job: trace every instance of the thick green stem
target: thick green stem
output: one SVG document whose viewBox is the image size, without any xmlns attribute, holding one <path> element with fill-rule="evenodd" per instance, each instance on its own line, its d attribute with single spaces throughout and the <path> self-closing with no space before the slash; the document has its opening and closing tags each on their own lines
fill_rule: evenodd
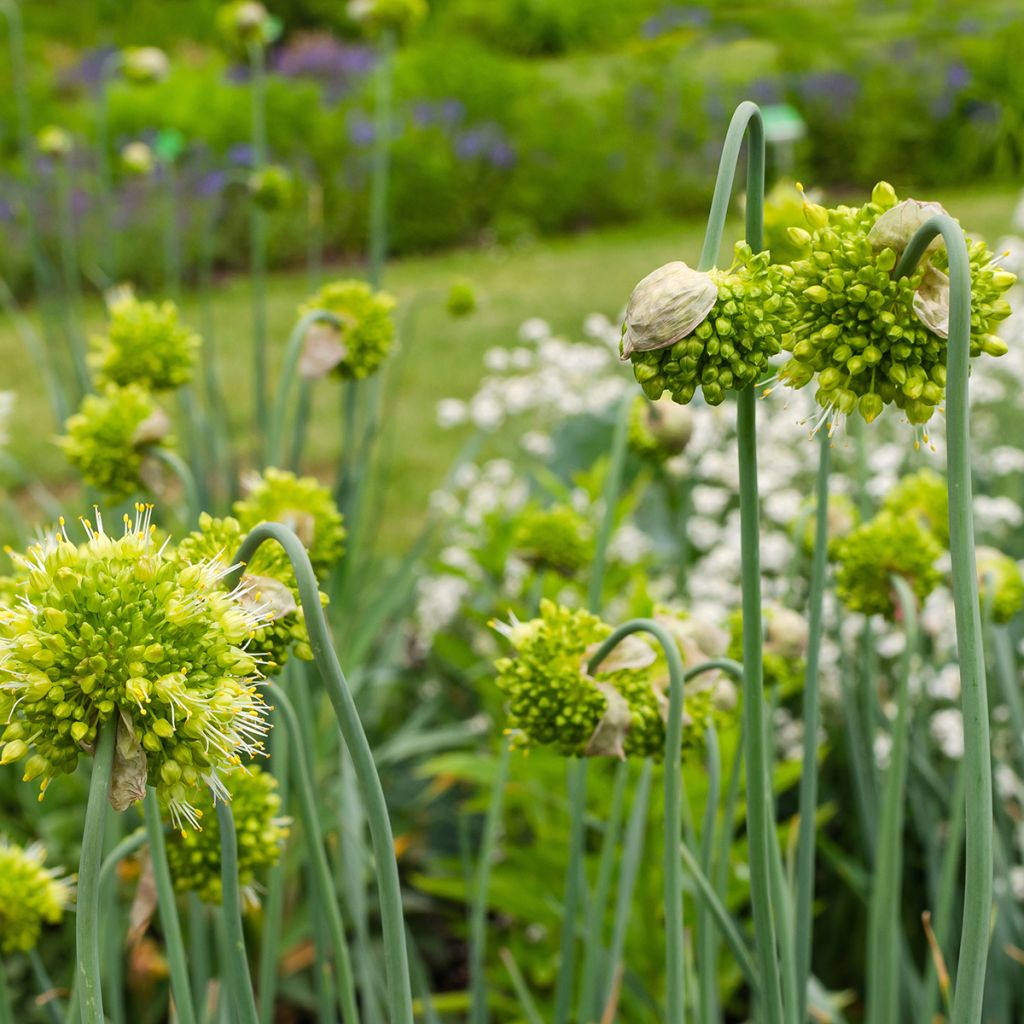
<svg viewBox="0 0 1024 1024">
<path fill-rule="evenodd" d="M 108 801 L 115 743 L 116 719 L 112 719 L 100 727 L 96 745 L 85 817 L 77 888 L 76 933 L 77 973 L 80 994 L 81 1024 L 105 1024 L 103 1006 L 100 957 L 101 949 L 99 926 L 100 876 Z"/>
<path fill-rule="evenodd" d="M 239 1024 L 260 1024 L 254 997 L 242 920 L 242 909 L 238 878 L 238 856 L 236 831 L 230 803 L 224 800 L 216 800 L 216 810 L 220 835 L 223 920 L 225 929 L 226 969 L 230 989 L 233 993 L 233 1007 Z"/>
<path fill-rule="evenodd" d="M 819 462 L 816 491 L 815 526 L 808 609 L 809 634 L 803 702 L 804 739 L 802 768 L 799 793 L 799 830 L 797 856 L 794 934 L 798 993 L 797 1020 L 802 1024 L 807 1018 L 807 991 L 811 973 L 816 832 L 815 814 L 817 803 L 818 773 L 819 674 L 823 627 L 823 603 L 827 570 L 828 524 L 828 499 L 831 444 L 827 430 L 819 430 Z"/>
<path fill-rule="evenodd" d="M 699 983 L 699 1012 L 701 1021 L 713 1024 L 722 1018 L 718 995 L 717 960 L 718 941 L 712 926 L 712 912 L 703 900 L 698 909 L 696 958 Z M 706 732 L 707 795 L 700 839 L 700 867 L 703 874 L 708 877 L 712 876 L 715 844 L 715 828 L 720 800 L 721 762 L 716 729 L 711 724 Z"/>
<path fill-rule="evenodd" d="M 965 238 L 961 227 L 946 214 L 928 220 L 910 241 L 896 269 L 896 276 L 907 275 L 916 266 L 933 238 L 942 234 L 948 257 L 950 285 L 946 413 L 951 565 L 961 683 L 966 783 L 966 853 L 964 911 L 952 1024 L 974 1024 L 981 1019 L 988 952 L 993 883 L 993 805 L 988 706 L 974 538 L 968 386 L 971 324 L 971 288 L 970 265 Z"/>
<path fill-rule="evenodd" d="M 188 895 L 187 915 L 188 919 L 188 951 L 190 971 L 190 984 L 196 1010 L 201 1020 L 205 1020 L 205 1012 L 210 984 L 211 955 L 210 948 L 210 915 L 208 909 L 195 892 Z"/>
<path fill-rule="evenodd" d="M 563 908 L 559 968 L 555 991 L 554 1024 L 567 1024 L 570 1014 L 575 973 L 577 938 L 577 919 L 580 904 L 585 901 L 585 820 L 586 786 L 588 765 L 585 757 L 568 762 L 567 768 L 567 788 L 570 811 L 570 819 L 568 840 L 569 852 Z"/>
<path fill-rule="evenodd" d="M 196 1024 L 195 1011 L 188 964 L 178 912 L 175 893 L 166 854 L 163 827 L 159 802 L 154 787 L 148 787 L 145 799 L 145 823 L 150 849 L 150 858 L 156 885 L 160 918 L 170 970 L 172 990 L 179 1024 Z"/>
</svg>

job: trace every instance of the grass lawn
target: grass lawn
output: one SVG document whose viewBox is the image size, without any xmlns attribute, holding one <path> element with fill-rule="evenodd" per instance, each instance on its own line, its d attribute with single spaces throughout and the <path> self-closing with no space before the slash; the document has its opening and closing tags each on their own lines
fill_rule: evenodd
<svg viewBox="0 0 1024 1024">
<path fill-rule="evenodd" d="M 405 360 L 398 384 L 386 398 L 387 413 L 397 430 L 384 539 L 399 544 L 410 538 L 422 520 L 427 496 L 442 479 L 461 442 L 460 434 L 438 429 L 434 409 L 439 398 L 471 396 L 482 375 L 482 354 L 491 346 L 515 343 L 518 325 L 531 315 L 546 318 L 557 331 L 574 335 L 589 312 L 601 312 L 616 318 L 637 279 L 671 258 L 695 262 L 703 234 L 702 222 L 661 221 L 600 230 L 581 235 L 540 241 L 523 249 L 465 250 L 395 262 L 387 268 L 386 285 L 400 300 L 400 316 L 416 300 L 415 332 L 405 331 Z M 52 441 L 55 432 L 41 382 L 9 320 L 0 315 L 0 390 L 13 389 L 18 395 L 11 428 L 11 451 L 36 475 L 60 490 L 75 479 Z M 238 431 L 245 431 L 250 423 L 249 294 L 245 278 L 232 278 L 217 284 L 214 306 L 221 375 Z M 1007 231 L 1017 194 L 1013 189 L 992 189 L 982 192 L 948 191 L 935 196 L 970 229 L 994 242 Z M 303 271 L 272 275 L 267 290 L 272 357 L 280 357 L 298 305 L 309 291 Z M 330 380 L 318 384 L 310 452 L 315 463 L 326 461 L 338 450 L 340 434 L 339 387 Z M 456 276 L 471 279 L 479 291 L 480 309 L 468 319 L 453 321 L 443 309 L 447 287 Z M 87 304 L 85 316 L 90 332 L 103 328 L 103 313 L 99 298 Z M 182 304 L 185 317 L 193 324 L 199 324 L 198 297 L 187 295 Z M 346 274 L 347 269 L 334 266 L 327 273 Z"/>
</svg>

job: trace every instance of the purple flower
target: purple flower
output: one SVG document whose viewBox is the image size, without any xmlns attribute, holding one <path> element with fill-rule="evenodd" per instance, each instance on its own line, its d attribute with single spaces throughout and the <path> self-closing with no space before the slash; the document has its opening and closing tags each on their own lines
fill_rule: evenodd
<svg viewBox="0 0 1024 1024">
<path fill-rule="evenodd" d="M 964 89 L 971 83 L 972 77 L 969 69 L 961 61 L 954 61 L 946 67 L 946 85 L 948 89 L 954 92 L 958 92 Z"/>
<path fill-rule="evenodd" d="M 235 166 L 248 167 L 253 166 L 255 156 L 253 148 L 249 143 L 238 143 L 231 146 L 227 151 L 226 158 L 228 163 Z"/>
<path fill-rule="evenodd" d="M 706 27 L 711 22 L 711 12 L 704 7 L 692 6 L 673 6 L 667 8 L 660 13 L 647 19 L 641 27 L 641 33 L 644 38 L 652 39 L 677 29 L 686 27 L 698 29 Z"/>
<path fill-rule="evenodd" d="M 828 106 L 835 113 L 840 116 L 848 115 L 860 93 L 860 83 L 853 75 L 838 71 L 827 71 L 823 72 L 811 72 L 804 75 L 798 80 L 798 91 L 806 103 Z"/>
<path fill-rule="evenodd" d="M 215 169 L 200 176 L 196 184 L 196 194 L 201 198 L 211 198 L 221 193 L 227 185 L 227 173 L 221 170 Z"/>
<path fill-rule="evenodd" d="M 501 170 L 508 169 L 514 166 L 516 162 L 516 155 L 511 145 L 503 139 L 498 139 L 492 142 L 487 155 L 490 163 L 496 168 Z"/>
<path fill-rule="evenodd" d="M 782 94 L 779 81 L 773 78 L 759 77 L 752 82 L 748 91 L 750 98 L 755 102 L 761 105 L 777 104 L 782 100 Z"/>
<path fill-rule="evenodd" d="M 272 70 L 284 77 L 312 79 L 321 83 L 330 99 L 337 99 L 350 89 L 354 81 L 372 71 L 376 63 L 376 56 L 373 48 L 345 43 L 326 33 L 306 33 L 298 36 L 276 54 L 272 63 Z"/>
<path fill-rule="evenodd" d="M 105 71 L 109 73 L 113 66 L 107 62 L 117 51 L 116 47 L 110 46 L 103 46 L 85 52 L 77 63 L 62 73 L 60 77 L 60 83 L 63 88 L 95 88 L 100 85 Z"/>
<path fill-rule="evenodd" d="M 350 140 L 357 146 L 366 146 L 372 144 L 376 137 L 376 132 L 374 124 L 364 116 L 357 114 L 353 114 L 349 121 L 348 132 Z"/>
<path fill-rule="evenodd" d="M 16 219 L 16 210 L 13 204 L 0 198 L 0 223 L 13 223 Z"/>
</svg>

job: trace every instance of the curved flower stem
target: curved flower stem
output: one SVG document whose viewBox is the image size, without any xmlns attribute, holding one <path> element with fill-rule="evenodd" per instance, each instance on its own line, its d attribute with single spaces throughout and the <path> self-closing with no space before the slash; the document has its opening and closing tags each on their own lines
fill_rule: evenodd
<svg viewBox="0 0 1024 1024">
<path fill-rule="evenodd" d="M 295 325 L 289 337 L 278 381 L 278 385 L 270 420 L 266 458 L 267 466 L 277 466 L 282 454 L 282 445 L 287 409 L 288 396 L 293 383 L 307 332 L 316 323 L 325 322 L 337 327 L 341 326 L 340 318 L 329 311 L 321 309 L 315 309 L 303 315 Z"/>
<path fill-rule="evenodd" d="M 184 494 L 187 509 L 188 521 L 191 525 L 197 521 L 202 509 L 196 481 L 187 463 L 173 450 L 158 446 L 154 446 L 148 450 L 151 455 L 168 467 L 181 484 Z"/>
<path fill-rule="evenodd" d="M 893 576 L 892 582 L 903 621 L 905 641 L 897 687 L 897 715 L 892 727 L 892 744 L 883 797 L 869 913 L 867 980 L 867 1024 L 888 1024 L 899 1019 L 900 919 L 902 883 L 904 807 L 909 750 L 909 700 L 910 678 L 917 645 L 917 608 L 913 593 L 903 577 Z"/>
<path fill-rule="evenodd" d="M 804 1022 L 807 1015 L 807 993 L 811 970 L 816 833 L 815 813 L 817 804 L 818 774 L 819 673 L 823 626 L 823 602 L 827 570 L 828 524 L 828 499 L 831 443 L 826 429 L 819 432 L 819 463 L 816 490 L 815 527 L 808 607 L 809 634 L 803 702 L 804 737 L 803 758 L 799 792 L 799 828 L 795 883 L 794 935 L 798 998 L 797 1021 Z"/>
<path fill-rule="evenodd" d="M 216 800 L 216 807 L 220 836 L 223 917 L 225 929 L 227 962 L 224 966 L 229 976 L 229 986 L 234 992 L 233 1001 L 236 1018 L 240 1024 L 260 1024 L 255 1002 L 246 949 L 238 877 L 238 856 L 236 831 L 230 803 L 224 800 Z"/>
<path fill-rule="evenodd" d="M 288 734 L 292 763 L 296 778 L 295 792 L 299 802 L 318 901 L 326 915 L 337 962 L 342 1018 L 345 1024 L 357 1024 L 360 1018 L 356 1005 L 348 947 L 340 911 L 334 895 L 333 883 L 324 845 L 308 763 L 301 746 L 302 733 L 295 709 L 281 687 L 271 682 L 266 685 L 281 715 Z"/>
<path fill-rule="evenodd" d="M 150 849 L 150 857 L 157 893 L 160 916 L 171 976 L 171 984 L 178 1020 L 183 1024 L 196 1024 L 196 1019 L 188 965 L 173 884 L 167 860 L 163 826 L 160 808 L 155 789 L 149 786 L 145 798 L 145 823 Z"/>
<path fill-rule="evenodd" d="M 760 576 L 759 511 L 756 448 L 756 401 L 753 386 L 748 386 L 738 393 L 737 418 L 741 536 L 743 643 L 743 709 L 751 867 L 751 897 L 761 978 L 763 982 L 764 1017 L 766 1024 L 782 1024 L 784 1019 L 780 986 L 776 929 L 771 896 L 771 844 L 776 841 L 768 800 L 766 742 L 763 705 L 763 667 Z M 736 108 L 725 141 L 698 269 L 709 270 L 717 260 L 742 143 L 748 135 L 746 195 L 746 240 L 756 252 L 763 246 L 764 167 L 764 131 L 758 105 L 745 101 Z"/>
<path fill-rule="evenodd" d="M 100 958 L 99 907 L 102 852 L 115 741 L 116 719 L 111 719 L 99 728 L 90 781 L 85 818 L 77 887 L 76 930 L 77 976 L 79 983 L 81 1011 L 81 1024 L 104 1024 Z"/>
<path fill-rule="evenodd" d="M 968 387 L 971 322 L 971 286 L 969 257 L 963 231 L 952 217 L 942 215 L 929 219 L 914 235 L 896 267 L 895 276 L 906 276 L 917 265 L 931 241 L 941 233 L 947 249 L 950 284 L 946 419 L 951 561 L 964 727 L 964 764 L 966 775 L 966 858 L 963 919 L 952 1024 L 975 1024 L 982 1016 L 993 885 L 993 806 L 988 705 L 974 539 Z"/>
</svg>

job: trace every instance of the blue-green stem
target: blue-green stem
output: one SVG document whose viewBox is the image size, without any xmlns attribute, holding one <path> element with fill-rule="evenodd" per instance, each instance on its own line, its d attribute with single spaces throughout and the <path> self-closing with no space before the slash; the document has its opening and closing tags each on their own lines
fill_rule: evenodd
<svg viewBox="0 0 1024 1024">
<path fill-rule="evenodd" d="M 739 471 L 743 645 L 743 719 L 748 802 L 747 817 L 750 842 L 751 896 L 760 973 L 764 983 L 763 1004 L 765 1024 L 781 1024 L 784 1020 L 780 985 L 776 927 L 771 896 L 771 844 L 777 842 L 767 798 L 766 771 L 767 764 L 763 704 L 763 669 L 759 519 L 756 438 L 756 398 L 752 385 L 740 390 L 737 401 L 737 426 Z M 763 247 L 764 167 L 764 135 L 761 114 L 755 103 L 743 102 L 735 110 L 725 141 L 698 269 L 707 270 L 716 264 L 742 143 L 747 137 L 746 240 L 756 252 Z"/>
<path fill-rule="evenodd" d="M 816 833 L 815 811 L 817 806 L 818 766 L 819 682 L 820 657 L 823 631 L 823 608 L 827 569 L 828 525 L 828 501 L 831 443 L 827 430 L 819 430 L 819 463 L 816 487 L 815 527 L 807 614 L 809 633 L 803 701 L 804 741 L 799 796 L 799 828 L 796 870 L 794 924 L 795 959 L 798 989 L 797 1020 L 802 1024 L 807 1018 L 807 990 L 811 974 Z"/>
<path fill-rule="evenodd" d="M 210 917 L 208 909 L 195 892 L 188 894 L 187 905 L 188 927 L 188 953 L 190 972 L 190 984 L 196 1010 L 201 1021 L 204 1017 L 210 982 L 211 954 L 210 949 Z"/>
<path fill-rule="evenodd" d="M 253 201 L 250 206 L 251 284 L 252 333 L 254 384 L 253 402 L 254 438 L 258 449 L 262 447 L 267 396 L 267 322 L 266 299 L 267 253 L 267 214 L 259 204 Z M 265 88 L 266 84 L 266 57 L 262 42 L 249 43 L 248 52 L 251 83 L 251 135 L 254 158 L 254 167 L 258 170 L 265 166 L 267 157 Z"/>
<path fill-rule="evenodd" d="M 975 1024 L 982 1017 L 993 885 L 993 805 L 988 706 L 975 551 L 968 391 L 971 323 L 971 276 L 966 241 L 960 225 L 946 214 L 929 219 L 914 235 L 896 267 L 896 276 L 907 276 L 918 263 L 933 239 L 941 234 L 947 250 L 950 284 L 946 417 L 951 566 L 961 684 L 966 782 L 966 857 L 963 918 L 952 1024 Z"/>
<path fill-rule="evenodd" d="M 385 30 L 381 37 L 378 49 L 378 65 L 376 71 L 375 124 L 370 205 L 369 280 L 372 287 L 379 287 L 387 254 L 388 240 L 388 199 L 392 120 L 392 83 L 395 36 L 393 31 Z"/>
<path fill-rule="evenodd" d="M 503 803 L 511 753 L 511 741 L 507 736 L 503 741 L 484 825 L 473 886 L 470 920 L 470 959 L 469 963 L 471 998 L 470 1024 L 486 1024 L 489 1019 L 485 973 L 488 898 L 493 857 L 502 815 Z"/>
<path fill-rule="evenodd" d="M 334 894 L 334 888 L 324 843 L 308 761 L 302 749 L 302 731 L 296 711 L 282 689 L 276 683 L 269 683 L 267 687 L 288 733 L 290 750 L 295 778 L 295 794 L 298 799 L 315 888 L 314 897 L 325 913 L 336 959 L 343 1024 L 357 1024 L 360 1018 L 356 1005 L 350 960 L 341 912 Z"/>
<path fill-rule="evenodd" d="M 871 896 L 869 903 L 869 925 L 867 971 L 867 1024 L 888 1024 L 899 1019 L 900 912 L 901 908 L 905 796 L 909 751 L 909 696 L 911 672 L 917 647 L 917 615 L 916 600 L 907 582 L 901 577 L 893 577 L 892 582 L 901 616 L 905 639 L 896 692 L 897 713 L 892 728 L 892 743 L 884 790 Z"/>
<path fill-rule="evenodd" d="M 277 466 L 282 454 L 281 450 L 287 413 L 288 398 L 292 387 L 308 330 L 317 323 L 328 323 L 337 328 L 341 328 L 341 319 L 335 314 L 323 309 L 316 309 L 304 314 L 298 321 L 290 334 L 278 380 L 278 386 L 271 415 L 267 449 L 267 465 Z"/>
<path fill-rule="evenodd" d="M 577 936 L 577 919 L 580 905 L 585 902 L 585 819 L 587 762 L 585 758 L 569 760 L 567 767 L 567 790 L 570 812 L 568 841 L 569 849 L 563 910 L 559 968 L 555 991 L 554 1024 L 567 1024 L 570 1015 L 575 975 Z"/>
<path fill-rule="evenodd" d="M 150 857 L 157 893 L 161 924 L 171 977 L 171 985 L 178 1018 L 181 1024 L 196 1024 L 195 1010 L 188 965 L 172 879 L 167 859 L 161 811 L 155 789 L 148 786 L 145 801 L 145 822 L 150 850 Z"/>
<path fill-rule="evenodd" d="M 81 1011 L 81 1024 L 105 1024 L 103 1005 L 100 956 L 101 952 L 99 925 L 100 879 L 106 818 L 115 741 L 116 720 L 112 719 L 99 727 L 88 793 L 77 885 L 76 934 L 77 974 Z"/>
<path fill-rule="evenodd" d="M 255 1002 L 245 942 L 238 874 L 237 836 L 230 801 L 216 800 L 216 810 L 220 835 L 223 920 L 225 929 L 226 962 L 223 966 L 228 976 L 229 989 L 233 992 L 233 1006 L 238 1024 L 260 1024 Z"/>
<path fill-rule="evenodd" d="M 28 956 L 39 994 L 36 1005 L 41 1005 L 45 1012 L 50 1024 L 64 1024 L 61 1008 L 61 1002 L 55 985 L 47 970 L 37 949 L 33 948 L 28 952 Z M 4 972 L 0 964 L 0 976 Z M 4 980 L 0 977 L 0 988 Z M 4 997 L 0 993 L 0 1003 Z"/>
<path fill-rule="evenodd" d="M 518 1001 L 528 1024 L 544 1024 L 543 1018 L 530 992 L 526 982 L 511 951 L 505 947 L 498 952 L 507 971 Z"/>
<path fill-rule="evenodd" d="M 711 911 L 703 901 L 698 909 L 696 941 L 697 945 L 696 960 L 699 983 L 698 1003 L 700 1021 L 712 1024 L 720 1019 L 721 1011 L 718 996 L 717 957 L 717 937 L 711 926 Z M 713 862 L 715 846 L 715 828 L 720 799 L 721 763 L 717 734 L 713 724 L 708 726 L 705 734 L 707 777 L 707 793 L 700 839 L 700 868 L 704 875 L 710 878 L 713 873 Z"/>
<path fill-rule="evenodd" d="M 61 260 L 66 296 L 65 308 L 67 341 L 74 366 L 79 397 L 89 390 L 90 382 L 85 353 L 85 344 L 79 325 L 82 308 L 81 275 L 78 260 L 69 168 L 66 159 L 56 158 L 53 163 L 58 205 L 57 213 Z"/>
</svg>

